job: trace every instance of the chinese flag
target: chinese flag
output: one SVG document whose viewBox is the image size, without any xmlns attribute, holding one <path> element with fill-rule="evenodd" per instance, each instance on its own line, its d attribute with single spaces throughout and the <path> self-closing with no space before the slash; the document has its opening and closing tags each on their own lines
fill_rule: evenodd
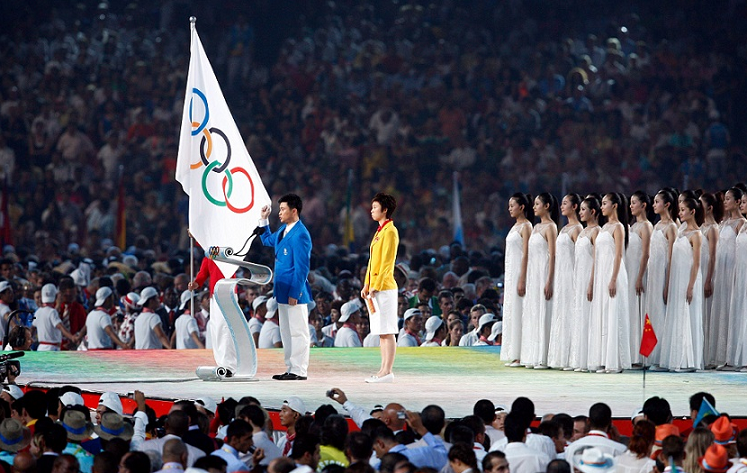
<svg viewBox="0 0 747 473">
<path fill-rule="evenodd" d="M 641 343 L 639 353 L 645 357 L 648 357 L 654 349 L 658 342 L 658 340 L 655 333 L 648 314 L 646 314 Z"/>
</svg>

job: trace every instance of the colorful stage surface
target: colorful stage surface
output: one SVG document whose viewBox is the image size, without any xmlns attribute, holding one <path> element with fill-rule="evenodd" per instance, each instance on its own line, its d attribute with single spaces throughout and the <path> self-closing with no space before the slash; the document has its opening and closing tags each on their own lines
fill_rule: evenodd
<svg viewBox="0 0 747 473">
<path fill-rule="evenodd" d="M 688 397 L 697 391 L 707 391 L 716 396 L 718 410 L 737 416 L 747 416 L 744 394 L 747 387 L 747 374 L 730 372 L 676 373 L 647 373 L 644 392 L 642 371 L 630 371 L 620 374 L 593 374 L 505 367 L 500 360 L 498 347 L 448 348 L 398 348 L 395 366 L 395 382 L 391 384 L 367 384 L 362 380 L 377 371 L 380 361 L 378 349 L 359 348 L 345 349 L 332 348 L 312 349 L 308 381 L 273 381 L 271 375 L 285 372 L 282 349 L 259 350 L 258 382 L 205 382 L 197 379 L 194 372 L 198 365 L 214 365 L 211 350 L 96 351 L 90 352 L 28 352 L 21 358 L 22 372 L 16 383 L 33 387 L 53 387 L 68 383 L 93 392 L 114 391 L 124 395 L 136 389 L 143 391 L 150 398 L 179 399 L 209 396 L 218 401 L 224 397 L 256 396 L 268 408 L 279 408 L 285 398 L 292 395 L 302 398 L 310 411 L 327 402 L 338 405 L 324 396 L 330 387 L 341 387 L 351 401 L 365 408 L 396 401 L 413 410 L 419 410 L 429 404 L 437 404 L 443 407 L 448 417 L 459 417 L 471 414 L 474 401 L 485 398 L 508 407 L 517 396 L 527 396 L 535 402 L 537 414 L 562 411 L 573 415 L 586 414 L 591 404 L 601 401 L 610 404 L 614 417 L 627 418 L 650 396 L 663 396 L 669 401 L 676 417 L 688 415 Z"/>
</svg>

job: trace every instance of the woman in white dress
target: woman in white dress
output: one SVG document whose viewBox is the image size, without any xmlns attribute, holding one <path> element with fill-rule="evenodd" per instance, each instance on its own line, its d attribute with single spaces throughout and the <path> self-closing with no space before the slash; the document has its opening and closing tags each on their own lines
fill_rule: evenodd
<svg viewBox="0 0 747 473">
<path fill-rule="evenodd" d="M 643 325 L 645 320 L 645 296 L 646 278 L 650 247 L 650 241 L 653 228 L 651 221 L 654 215 L 652 202 L 650 196 L 642 191 L 637 191 L 630 197 L 630 209 L 634 222 L 630 228 L 629 241 L 625 256 L 625 262 L 629 278 L 629 295 L 631 350 L 631 360 L 635 366 L 642 363 L 642 357 L 639 350 L 641 342 Z"/>
<path fill-rule="evenodd" d="M 590 332 L 588 364 L 590 369 L 596 368 L 597 373 L 618 373 L 631 367 L 631 358 L 629 328 L 628 295 L 628 280 L 623 256 L 628 239 L 628 222 L 627 199 L 622 194 L 610 193 L 603 197 L 601 209 L 603 214 L 608 220 L 597 237 L 595 245 L 594 276 L 594 300 L 592 306 L 592 314 L 601 314 L 602 332 L 602 339 L 591 339 Z"/>
<path fill-rule="evenodd" d="M 707 357 L 711 349 L 711 328 L 712 318 L 711 313 L 713 290 L 713 280 L 715 272 L 716 252 L 718 242 L 719 228 L 718 222 L 723 219 L 723 193 L 717 192 L 716 194 L 708 193 L 702 194 L 700 198 L 704 214 L 704 222 L 701 226 L 701 232 L 703 236 L 703 246 L 701 252 L 701 272 L 703 276 L 703 285 L 704 289 L 703 306 L 704 350 L 704 362 L 707 362 Z"/>
<path fill-rule="evenodd" d="M 530 194 L 516 193 L 509 199 L 508 210 L 510 215 L 516 222 L 506 237 L 504 287 L 503 322 L 503 336 L 501 350 L 501 360 L 506 361 L 506 366 L 515 367 L 520 367 L 522 320 L 523 308 L 526 290 L 526 282 L 529 244 L 534 216 L 532 208 L 533 201 Z"/>
<path fill-rule="evenodd" d="M 578 236 L 583 228 L 579 220 L 581 197 L 577 194 L 572 193 L 565 196 L 561 201 L 560 214 L 567 218 L 568 222 L 559 233 L 556 244 L 556 253 L 554 299 L 548 354 L 548 366 L 552 368 L 568 368 L 571 340 L 571 329 L 573 321 L 574 297 L 574 275 L 573 270 L 575 258 L 575 245 Z"/>
<path fill-rule="evenodd" d="M 710 328 L 710 335 L 709 350 L 704 360 L 707 366 L 719 369 L 727 368 L 729 331 L 731 317 L 730 310 L 731 296 L 735 287 L 734 283 L 736 252 L 736 237 L 745 221 L 739 212 L 739 206 L 743 192 L 737 188 L 731 188 L 724 193 L 724 213 L 725 219 L 721 222 L 717 247 L 715 269 L 713 280 L 713 293 L 711 310 L 712 318 Z M 739 287 L 744 287 L 742 280 Z"/>
<path fill-rule="evenodd" d="M 547 353 L 549 342 L 550 326 L 554 288 L 556 244 L 559 215 L 558 203 L 555 197 L 548 193 L 541 193 L 534 201 L 534 213 L 541 221 L 534 226 L 529 242 L 529 251 L 527 273 L 526 297 L 522 319 L 521 363 L 528 368 L 547 369 Z"/>
<path fill-rule="evenodd" d="M 743 224 L 736 238 L 736 253 L 734 287 L 732 294 L 730 309 L 730 313 L 735 321 L 735 331 L 738 335 L 733 366 L 740 367 L 739 371 L 743 372 L 747 372 L 747 322 L 747 276 L 747 225 Z M 747 194 L 743 194 L 741 198 L 740 208 L 740 212 L 743 216 L 747 215 Z"/>
<path fill-rule="evenodd" d="M 672 250 L 669 295 L 664 333 L 668 336 L 663 337 L 660 361 L 661 367 L 678 372 L 688 372 L 703 369 L 702 284 L 702 275 L 700 268 L 702 237 L 700 226 L 703 217 L 700 202 L 692 198 L 687 198 L 679 204 L 679 218 L 687 227 L 679 234 Z"/>
<path fill-rule="evenodd" d="M 569 359 L 569 367 L 576 371 L 587 371 L 587 358 L 591 325 L 590 323 L 593 292 L 594 243 L 600 230 L 599 221 L 601 214 L 601 203 L 594 197 L 588 197 L 581 203 L 580 218 L 586 225 L 576 240 L 574 256 L 575 258 L 573 274 L 574 282 L 574 302 L 573 317 L 571 327 L 571 345 Z M 599 330 L 597 338 L 601 339 L 601 323 L 594 324 Z"/>
<path fill-rule="evenodd" d="M 659 342 L 648 358 L 653 370 L 659 370 L 659 357 L 662 338 L 666 336 L 663 330 L 665 324 L 668 283 L 671 250 L 677 235 L 677 228 L 674 222 L 677 197 L 667 190 L 663 189 L 656 194 L 653 205 L 654 212 L 660 217 L 660 221 L 655 225 L 651 238 L 646 289 L 646 310 Z"/>
</svg>

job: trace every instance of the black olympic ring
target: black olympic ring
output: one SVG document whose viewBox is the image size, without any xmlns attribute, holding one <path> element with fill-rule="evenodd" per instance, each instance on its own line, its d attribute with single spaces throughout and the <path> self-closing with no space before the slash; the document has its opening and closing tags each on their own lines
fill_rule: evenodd
<svg viewBox="0 0 747 473">
<path fill-rule="evenodd" d="M 222 163 L 222 165 L 213 169 L 214 172 L 219 173 L 223 172 L 228 166 L 230 162 L 231 158 L 231 146 L 229 141 L 223 131 L 217 128 L 213 127 L 209 129 L 211 134 L 214 133 L 220 135 L 224 140 L 226 144 L 227 150 L 227 156 L 225 162 Z M 206 166 L 210 165 L 204 152 L 204 146 L 206 142 L 206 138 L 207 137 L 203 136 L 201 141 L 200 148 L 200 153 L 201 159 L 204 165 Z"/>
</svg>

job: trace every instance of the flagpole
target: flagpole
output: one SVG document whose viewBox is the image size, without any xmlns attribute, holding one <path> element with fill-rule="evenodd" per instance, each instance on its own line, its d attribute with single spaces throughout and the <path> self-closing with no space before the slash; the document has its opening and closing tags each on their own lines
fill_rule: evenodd
<svg viewBox="0 0 747 473">
<path fill-rule="evenodd" d="M 194 281 L 194 238 L 189 230 L 188 232 L 190 239 L 190 282 Z M 194 290 L 190 302 L 190 313 L 193 317 L 195 316 L 194 303 Z"/>
</svg>

